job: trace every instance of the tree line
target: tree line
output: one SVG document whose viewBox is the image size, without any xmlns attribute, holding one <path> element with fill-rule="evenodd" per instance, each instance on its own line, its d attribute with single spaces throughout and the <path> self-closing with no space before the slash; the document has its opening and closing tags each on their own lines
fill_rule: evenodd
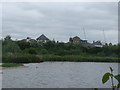
<svg viewBox="0 0 120 90">
<path fill-rule="evenodd" d="M 45 43 L 41 42 L 32 42 L 18 41 L 14 41 L 9 37 L 7 37 L 3 40 L 1 40 L 2 44 L 2 50 L 3 56 L 11 53 L 12 54 L 22 54 L 37 55 L 41 55 L 41 56 L 45 55 L 64 56 L 68 55 L 71 56 L 75 56 L 77 55 L 87 57 L 87 56 L 91 56 L 108 57 L 118 57 L 120 54 L 120 45 L 115 45 L 99 47 L 86 47 L 82 46 L 79 44 L 73 44 L 65 43 L 61 42 L 49 41 Z"/>
</svg>

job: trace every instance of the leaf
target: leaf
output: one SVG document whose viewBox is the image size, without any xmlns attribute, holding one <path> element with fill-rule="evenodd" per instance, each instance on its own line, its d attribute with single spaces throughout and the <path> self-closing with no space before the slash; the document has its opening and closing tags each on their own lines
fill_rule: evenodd
<svg viewBox="0 0 120 90">
<path fill-rule="evenodd" d="M 118 86 L 112 86 L 112 88 L 116 88 Z"/>
<path fill-rule="evenodd" d="M 114 77 L 120 84 L 120 73 L 119 75 L 115 75 Z"/>
<path fill-rule="evenodd" d="M 102 81 L 103 84 L 107 82 L 109 80 L 109 76 L 110 76 L 112 75 L 108 72 L 109 73 L 105 73 L 103 76 Z"/>
<path fill-rule="evenodd" d="M 117 88 L 120 88 L 120 83 L 118 83 Z"/>
</svg>

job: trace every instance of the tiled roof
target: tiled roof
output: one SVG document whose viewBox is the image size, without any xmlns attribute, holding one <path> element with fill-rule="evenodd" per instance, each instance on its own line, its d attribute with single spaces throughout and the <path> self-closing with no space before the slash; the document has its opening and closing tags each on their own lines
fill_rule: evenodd
<svg viewBox="0 0 120 90">
<path fill-rule="evenodd" d="M 36 39 L 37 40 L 49 40 L 43 33 L 41 36 Z"/>
<path fill-rule="evenodd" d="M 78 38 L 81 39 L 77 36 L 74 36 L 76 37 L 73 37 L 74 40 L 74 38 Z"/>
</svg>

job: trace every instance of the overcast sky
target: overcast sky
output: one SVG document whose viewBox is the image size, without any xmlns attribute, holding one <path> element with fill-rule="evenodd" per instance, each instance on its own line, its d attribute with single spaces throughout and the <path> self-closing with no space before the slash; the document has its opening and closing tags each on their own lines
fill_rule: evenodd
<svg viewBox="0 0 120 90">
<path fill-rule="evenodd" d="M 23 39 L 27 37 L 31 37 L 31 38 L 35 39 L 41 35 L 41 34 L 45 34 L 48 38 L 52 40 L 54 39 L 59 41 L 68 42 L 70 36 L 71 37 L 78 36 L 82 39 L 85 39 L 83 28 L 85 28 L 86 37 L 88 41 L 88 42 L 92 42 L 94 40 L 100 40 L 104 42 L 105 40 L 108 42 L 117 43 L 118 41 L 118 3 L 116 2 L 106 2 L 100 3 L 96 2 L 73 2 L 75 3 L 69 2 L 49 2 L 51 3 L 45 2 L 38 2 L 24 3 L 26 2 L 21 3 L 17 3 L 11 2 L 13 3 L 3 3 L 2 10 L 2 34 L 4 38 L 7 35 L 12 35 L 10 36 L 14 39 Z M 105 39 L 104 41 L 103 28 L 104 30 L 105 35 Z"/>
</svg>

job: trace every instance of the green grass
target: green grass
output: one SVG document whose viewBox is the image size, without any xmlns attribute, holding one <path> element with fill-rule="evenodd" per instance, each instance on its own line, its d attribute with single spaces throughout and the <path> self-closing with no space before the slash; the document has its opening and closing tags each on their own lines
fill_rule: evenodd
<svg viewBox="0 0 120 90">
<path fill-rule="evenodd" d="M 1 65 L 0 66 L 3 67 L 12 67 L 23 66 L 22 64 L 14 63 L 5 63 Z"/>
<path fill-rule="evenodd" d="M 2 62 L 5 63 L 31 63 L 38 62 L 42 62 L 41 56 L 28 54 L 14 54 L 10 53 L 8 54 L 4 54 L 2 57 Z"/>
<path fill-rule="evenodd" d="M 119 62 L 120 58 L 119 60 L 118 57 L 107 57 L 93 56 L 87 56 L 73 55 L 67 55 L 63 56 L 53 55 L 44 55 L 43 57 L 43 61 L 65 61 L 78 62 Z"/>
<path fill-rule="evenodd" d="M 7 53 L 9 54 L 4 54 L 2 57 L 2 62 L 5 63 L 37 63 L 45 61 L 62 61 L 77 62 L 120 62 L 120 57 L 118 60 L 118 57 L 107 57 L 91 55 L 66 55 L 62 56 L 56 55 L 48 55 L 50 54 L 46 55 L 40 55 L 26 54 L 17 54 Z"/>
</svg>

